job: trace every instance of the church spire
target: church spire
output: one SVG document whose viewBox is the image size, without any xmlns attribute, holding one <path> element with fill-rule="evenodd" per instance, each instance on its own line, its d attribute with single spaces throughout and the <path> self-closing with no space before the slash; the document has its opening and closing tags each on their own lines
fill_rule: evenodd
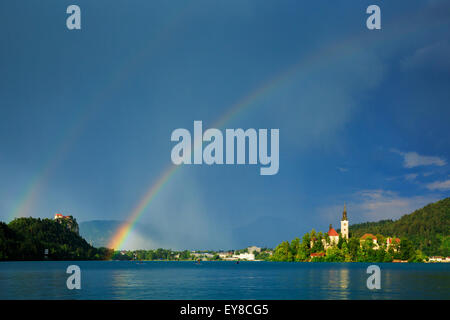
<svg viewBox="0 0 450 320">
<path fill-rule="evenodd" d="M 341 222 L 341 233 L 343 238 L 348 239 L 349 237 L 349 223 L 347 218 L 347 214 L 346 205 L 344 201 L 344 207 L 343 214 Z"/>
<path fill-rule="evenodd" d="M 347 214 L 346 205 L 344 201 L 344 207 L 342 221 L 346 221 L 348 220 L 347 218 Z"/>
</svg>

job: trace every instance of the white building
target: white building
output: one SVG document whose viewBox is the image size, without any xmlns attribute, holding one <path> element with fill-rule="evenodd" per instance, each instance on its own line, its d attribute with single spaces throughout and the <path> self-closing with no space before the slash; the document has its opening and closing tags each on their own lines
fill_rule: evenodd
<svg viewBox="0 0 450 320">
<path fill-rule="evenodd" d="M 333 245 L 337 245 L 339 241 L 339 235 L 334 228 L 333 229 L 331 223 L 329 227 L 328 235 L 330 239 L 330 244 Z"/>
<path fill-rule="evenodd" d="M 388 250 L 392 245 L 393 247 L 394 252 L 397 252 L 397 249 L 401 242 L 399 238 L 392 238 L 388 237 L 386 240 L 386 250 Z"/>
<path fill-rule="evenodd" d="M 222 259 L 224 260 L 232 258 L 233 254 L 233 252 L 219 252 L 219 254 L 218 254 L 221 260 Z"/>
<path fill-rule="evenodd" d="M 430 257 L 429 258 L 429 262 L 446 262 L 446 258 L 444 258 L 441 256 L 432 256 Z"/>
<path fill-rule="evenodd" d="M 259 253 L 261 252 L 261 248 L 256 246 L 251 246 L 247 248 L 248 252 L 251 253 L 255 253 L 255 252 Z"/>
<path fill-rule="evenodd" d="M 242 253 L 238 255 L 233 255 L 233 258 L 241 260 L 246 260 L 251 261 L 255 260 L 255 255 L 252 253 Z"/>
</svg>

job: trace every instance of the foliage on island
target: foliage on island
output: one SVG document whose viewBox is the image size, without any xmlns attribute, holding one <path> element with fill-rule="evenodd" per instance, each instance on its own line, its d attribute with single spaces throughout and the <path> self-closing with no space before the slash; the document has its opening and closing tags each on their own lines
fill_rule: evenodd
<svg viewBox="0 0 450 320">
<path fill-rule="evenodd" d="M 394 244 L 387 248 L 385 243 L 380 244 L 378 249 L 371 239 L 361 241 L 357 238 L 344 239 L 340 236 L 337 245 L 332 246 L 325 250 L 322 239 L 328 241 L 327 234 L 317 233 L 313 229 L 311 232 L 304 235 L 302 240 L 296 238 L 290 242 L 285 241 L 278 245 L 270 259 L 271 261 L 302 262 L 312 261 L 313 262 L 391 262 L 395 259 L 413 262 L 422 262 L 427 258 L 420 250 L 416 250 L 410 240 L 403 238 L 399 244 Z M 323 257 L 319 255 L 315 256 L 313 254 L 321 254 L 326 253 Z M 312 242 L 311 239 L 317 239 Z"/>
<path fill-rule="evenodd" d="M 450 256 L 450 197 L 449 197 L 426 206 L 402 217 L 396 221 L 390 220 L 384 220 L 377 222 L 368 222 L 359 224 L 351 225 L 349 229 L 351 237 L 361 237 L 363 234 L 368 233 L 392 237 L 407 238 L 416 249 L 420 250 L 427 255 Z"/>
<path fill-rule="evenodd" d="M 8 224 L 0 222 L 0 260 L 42 260 L 46 259 L 53 260 L 98 260 L 107 259 L 111 254 L 111 250 L 104 248 L 94 248 L 75 232 L 76 228 L 72 225 L 70 229 L 64 224 L 51 219 L 37 219 L 31 218 L 16 218 Z M 48 250 L 47 254 L 44 253 L 47 248 Z"/>
<path fill-rule="evenodd" d="M 405 215 L 396 221 L 386 220 L 351 225 L 349 229 L 350 233 L 348 240 L 340 237 L 337 245 L 324 249 L 324 243 L 329 244 L 328 234 L 313 230 L 303 236 L 302 240 L 296 238 L 290 242 L 285 241 L 277 246 L 273 255 L 269 260 L 276 261 L 318 261 L 341 262 L 390 262 L 395 259 L 413 262 L 423 262 L 427 256 L 435 255 L 450 256 L 450 197 L 434 203 L 430 204 L 410 214 Z M 370 239 L 361 241 L 361 236 L 368 233 L 376 236 L 379 248 Z M 399 244 L 395 243 L 388 248 L 385 240 L 389 237 L 402 239 Z M 316 253 L 325 253 L 321 256 Z"/>
</svg>

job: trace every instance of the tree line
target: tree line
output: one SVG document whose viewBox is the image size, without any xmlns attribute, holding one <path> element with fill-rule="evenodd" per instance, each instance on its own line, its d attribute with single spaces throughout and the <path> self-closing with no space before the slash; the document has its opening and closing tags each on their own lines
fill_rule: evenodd
<svg viewBox="0 0 450 320">
<path fill-rule="evenodd" d="M 0 221 L 0 260 L 101 260 L 108 259 L 112 254 L 112 250 L 104 248 L 95 248 L 88 243 L 72 229 L 67 227 L 64 223 L 59 223 L 51 219 L 32 218 L 17 218 L 13 220 L 8 224 Z"/>
<path fill-rule="evenodd" d="M 386 242 L 381 242 L 376 245 L 370 238 L 362 241 L 359 238 L 351 237 L 347 239 L 340 237 L 336 245 L 331 246 L 328 234 L 320 232 L 317 232 L 313 229 L 310 233 L 306 233 L 301 240 L 297 237 L 290 242 L 284 241 L 278 245 L 269 260 L 274 261 L 297 262 L 305 262 L 309 261 L 316 262 L 391 262 L 395 259 L 402 260 L 407 260 L 410 262 L 423 262 L 427 257 L 419 250 L 415 249 L 411 241 L 405 238 L 401 239 L 400 243 L 395 243 L 387 248 Z M 326 255 L 313 255 L 322 253 Z"/>
<path fill-rule="evenodd" d="M 409 214 L 406 214 L 396 221 L 390 220 L 384 220 L 377 222 L 369 222 L 351 225 L 350 230 L 353 237 L 360 237 L 367 232 L 375 235 L 379 234 L 387 236 L 395 236 L 409 239 L 414 247 L 421 251 L 426 255 L 450 256 L 450 197 L 428 205 Z"/>
<path fill-rule="evenodd" d="M 290 242 L 286 240 L 277 246 L 270 260 L 275 261 L 318 261 L 341 262 L 390 262 L 395 259 L 413 262 L 421 262 L 431 255 L 450 256 L 450 198 L 445 198 L 415 211 L 410 214 L 406 214 L 396 221 L 386 220 L 356 224 L 350 226 L 349 240 L 340 237 L 337 245 L 324 248 L 324 244 L 330 244 L 328 234 L 313 230 L 303 236 L 302 240 L 296 238 Z M 369 232 L 377 237 L 378 249 L 371 239 L 360 241 L 361 237 Z M 388 248 L 386 243 L 387 237 L 400 238 L 400 243 L 395 242 Z M 327 253 L 325 254 L 313 255 L 318 253 Z"/>
</svg>

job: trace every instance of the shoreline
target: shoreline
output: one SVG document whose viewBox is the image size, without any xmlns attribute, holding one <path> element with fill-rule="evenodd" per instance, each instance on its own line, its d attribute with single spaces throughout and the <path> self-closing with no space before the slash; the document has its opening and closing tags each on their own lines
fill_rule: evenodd
<svg viewBox="0 0 450 320">
<path fill-rule="evenodd" d="M 278 261 L 256 260 L 239 260 L 239 263 L 265 262 L 272 263 L 279 263 L 292 264 L 307 263 L 340 264 L 350 264 L 361 263 L 384 264 L 445 264 L 450 262 L 410 262 L 406 261 L 396 262 L 356 262 L 352 261 L 348 262 L 339 262 L 317 261 Z M 128 262 L 138 264 L 146 262 L 162 262 L 160 263 L 169 262 L 191 262 L 195 264 L 199 263 L 195 260 L 135 260 L 2 260 L 0 263 L 13 262 Z M 237 264 L 238 260 L 203 260 L 205 261 L 200 261 L 200 265 L 203 262 L 210 262 L 214 263 L 219 262 L 227 262 Z"/>
</svg>

